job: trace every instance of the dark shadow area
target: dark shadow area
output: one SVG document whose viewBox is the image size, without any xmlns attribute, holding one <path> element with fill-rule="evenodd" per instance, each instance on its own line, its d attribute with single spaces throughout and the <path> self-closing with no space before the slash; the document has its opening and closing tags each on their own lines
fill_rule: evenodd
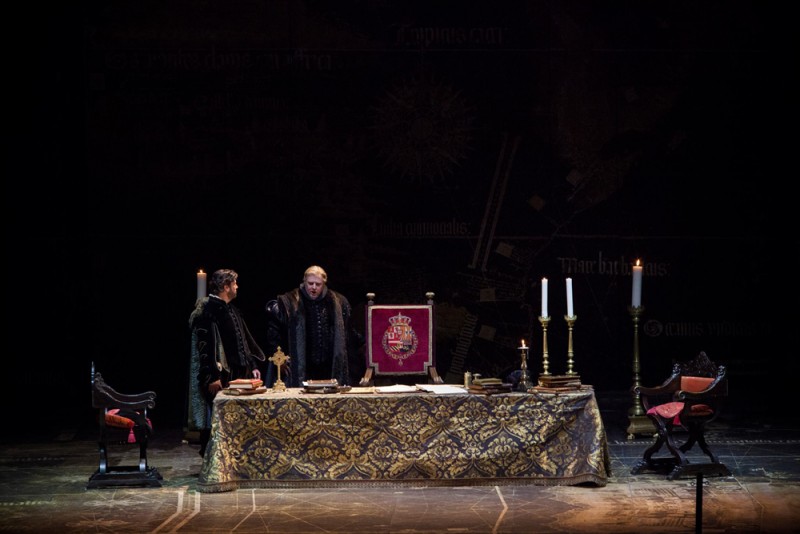
<svg viewBox="0 0 800 534">
<path fill-rule="evenodd" d="M 576 370 L 599 393 L 626 391 L 634 384 L 631 266 L 639 258 L 645 263 L 639 340 L 641 384 L 656 385 L 676 362 L 703 351 L 729 368 L 730 396 L 726 417 L 735 417 L 739 427 L 798 424 L 789 404 L 772 401 L 778 391 L 791 391 L 798 364 L 787 346 L 782 314 L 794 301 L 797 239 L 785 177 L 792 165 L 793 139 L 783 133 L 796 114 L 790 73 L 797 61 L 788 19 L 757 2 L 600 5 L 531 0 L 516 2 L 360 2 L 344 5 L 307 1 L 255 1 L 235 9 L 219 2 L 94 2 L 23 9 L 34 31 L 14 34 L 9 154 L 15 170 L 2 185 L 10 315 L 8 384 L 16 406 L 6 415 L 16 437 L 51 436 L 92 425 L 89 369 L 93 360 L 120 392 L 156 391 L 155 431 L 184 425 L 189 370 L 189 319 L 196 297 L 196 271 L 232 267 L 240 273 L 239 305 L 259 342 L 265 340 L 265 302 L 297 285 L 307 265 L 324 265 L 332 288 L 348 296 L 358 317 L 364 317 L 367 292 L 376 293 L 376 303 L 423 303 L 426 291 L 435 293 L 437 370 L 447 383 L 461 383 L 466 370 L 491 378 L 519 369 L 519 340 L 528 340 L 532 375 L 542 369 L 541 279 L 550 279 L 548 344 L 551 372 L 565 372 L 568 348 L 565 278 L 572 277 L 576 317 L 572 341 Z"/>
</svg>

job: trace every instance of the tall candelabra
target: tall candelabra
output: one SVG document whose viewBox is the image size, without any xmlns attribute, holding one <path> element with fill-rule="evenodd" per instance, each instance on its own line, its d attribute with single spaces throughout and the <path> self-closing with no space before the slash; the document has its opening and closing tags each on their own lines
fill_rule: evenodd
<svg viewBox="0 0 800 534">
<path fill-rule="evenodd" d="M 574 371 L 573 330 L 574 322 L 577 316 L 565 316 L 569 327 L 568 350 L 568 371 L 562 375 L 553 375 L 549 370 L 549 361 L 547 331 L 551 317 L 544 317 L 540 316 L 539 320 L 542 326 L 543 332 L 543 372 L 539 374 L 538 386 L 545 388 L 554 388 L 560 391 L 564 391 L 577 389 L 581 388 L 579 375 Z"/>
<path fill-rule="evenodd" d="M 629 415 L 628 439 L 633 439 L 636 434 L 647 433 L 651 433 L 655 430 L 653 424 L 645 414 L 641 402 L 641 398 L 638 388 L 641 384 L 641 371 L 639 347 L 639 336 L 638 338 L 640 317 L 645 309 L 641 306 L 629 306 L 628 310 L 631 316 L 633 324 L 633 384 L 631 389 L 633 405 L 628 410 Z"/>
<path fill-rule="evenodd" d="M 538 319 L 542 325 L 543 335 L 543 370 L 541 375 L 550 376 L 549 367 L 549 359 L 548 344 L 547 333 L 548 325 L 550 321 L 550 317 L 544 317 L 540 316 Z"/>
<path fill-rule="evenodd" d="M 573 368 L 574 364 L 573 337 L 573 332 L 574 324 L 578 317 L 573 315 L 574 316 L 565 315 L 565 319 L 567 323 L 568 327 L 568 351 L 567 353 L 568 357 L 567 366 L 568 364 L 566 375 L 571 376 L 577 375 Z"/>
</svg>

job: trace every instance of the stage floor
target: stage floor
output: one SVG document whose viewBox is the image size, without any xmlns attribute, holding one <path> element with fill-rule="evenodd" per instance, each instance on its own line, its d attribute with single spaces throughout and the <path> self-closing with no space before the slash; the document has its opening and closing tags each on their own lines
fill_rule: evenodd
<svg viewBox="0 0 800 534">
<path fill-rule="evenodd" d="M 519 486 L 307 489 L 244 489 L 218 494 L 200 494 L 195 489 L 201 464 L 196 445 L 185 441 L 182 429 L 158 429 L 149 449 L 149 461 L 164 477 L 163 488 L 85 489 L 87 480 L 97 467 L 97 444 L 90 429 L 66 429 L 54 437 L 10 441 L 6 436 L 0 446 L 0 530 L 7 532 L 57 533 L 84 532 L 157 532 L 404 533 L 523 533 L 540 532 L 643 533 L 696 532 L 696 479 L 669 481 L 660 474 L 629 474 L 651 440 L 648 436 L 627 437 L 628 395 L 596 393 L 608 437 L 611 460 L 611 476 L 606 487 L 572 486 Z M 702 530 L 708 532 L 798 532 L 800 521 L 800 430 L 797 421 L 775 420 L 758 414 L 742 415 L 733 409 L 713 424 L 708 436 L 710 445 L 732 472 L 732 477 L 705 477 L 702 494 Z M 138 451 L 132 447 L 124 455 L 125 463 L 137 463 Z M 112 464 L 120 458 L 112 451 Z"/>
</svg>

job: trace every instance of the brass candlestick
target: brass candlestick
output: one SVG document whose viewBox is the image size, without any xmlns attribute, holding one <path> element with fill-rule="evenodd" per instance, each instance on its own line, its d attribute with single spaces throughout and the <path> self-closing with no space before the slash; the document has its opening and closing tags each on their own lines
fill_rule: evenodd
<svg viewBox="0 0 800 534">
<path fill-rule="evenodd" d="M 571 316 L 565 315 L 564 317 L 567 323 L 568 327 L 568 359 L 567 363 L 568 365 L 566 375 L 571 376 L 578 375 L 573 369 L 574 362 L 573 339 L 573 332 L 574 324 L 577 319 L 575 315 Z"/>
<path fill-rule="evenodd" d="M 640 316 L 643 311 L 643 306 L 636 307 L 630 306 L 628 309 L 632 318 L 633 326 L 633 387 L 632 391 L 633 405 L 629 410 L 629 414 L 639 416 L 644 415 L 643 406 L 642 408 L 640 395 L 635 389 L 641 385 L 641 373 L 639 347 L 638 334 Z"/>
<path fill-rule="evenodd" d="M 641 373 L 639 347 L 639 340 L 638 336 L 640 317 L 644 310 L 642 306 L 635 307 L 629 305 L 628 310 L 631 316 L 633 324 L 633 385 L 631 389 L 633 405 L 628 410 L 629 416 L 628 439 L 633 439 L 636 434 L 647 433 L 653 433 L 655 430 L 653 424 L 645 414 L 641 402 L 641 397 L 637 389 L 641 384 Z"/>
<path fill-rule="evenodd" d="M 273 390 L 277 392 L 283 392 L 287 389 L 284 383 L 281 379 L 281 367 L 290 360 L 290 357 L 283 352 L 280 346 L 278 346 L 276 351 L 269 359 L 277 368 L 277 378 L 273 386 Z"/>
<path fill-rule="evenodd" d="M 550 321 L 550 317 L 548 315 L 547 317 L 539 316 L 538 319 L 542 326 L 543 334 L 543 371 L 541 375 L 550 376 L 549 367 L 549 357 L 548 348 L 547 331 L 548 325 Z"/>
<path fill-rule="evenodd" d="M 527 363 L 529 347 L 526 345 L 524 340 L 522 340 L 522 345 L 517 349 L 520 351 L 521 363 L 521 373 L 518 385 L 516 390 L 523 392 L 528 392 L 529 389 L 533 387 L 530 377 Z"/>
</svg>

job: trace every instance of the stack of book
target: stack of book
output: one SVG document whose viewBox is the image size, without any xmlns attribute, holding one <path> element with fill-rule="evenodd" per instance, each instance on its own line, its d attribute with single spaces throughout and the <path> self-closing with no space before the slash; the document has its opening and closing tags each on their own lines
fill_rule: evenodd
<svg viewBox="0 0 800 534">
<path fill-rule="evenodd" d="M 260 379 L 251 378 L 253 379 L 236 379 L 229 382 L 229 386 L 225 393 L 233 395 L 246 395 L 266 392 L 267 388 L 263 386 L 263 381 Z"/>
<path fill-rule="evenodd" d="M 538 386 L 532 388 L 539 391 L 554 392 L 572 391 L 581 389 L 582 384 L 579 375 L 540 375 L 538 381 Z"/>
<path fill-rule="evenodd" d="M 488 395 L 500 393 L 507 393 L 513 391 L 513 385 L 510 383 L 504 383 L 500 378 L 482 378 L 473 380 L 468 389 L 469 393 Z"/>
</svg>

